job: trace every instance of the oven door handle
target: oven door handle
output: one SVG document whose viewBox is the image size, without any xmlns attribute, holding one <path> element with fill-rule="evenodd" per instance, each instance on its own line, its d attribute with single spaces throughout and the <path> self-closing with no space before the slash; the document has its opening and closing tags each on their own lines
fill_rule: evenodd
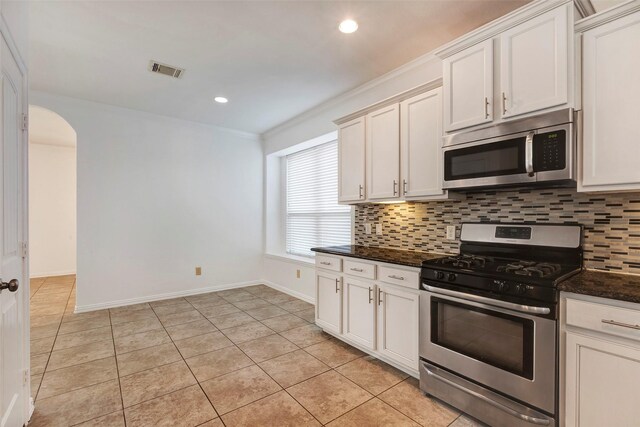
<svg viewBox="0 0 640 427">
<path fill-rule="evenodd" d="M 549 425 L 550 421 L 546 419 L 534 417 L 521 413 L 507 406 L 493 400 L 483 395 L 472 390 L 470 390 L 456 383 L 433 372 L 423 363 L 423 367 L 427 374 L 437 380 L 466 393 L 491 405 L 498 409 L 522 420 L 537 425 Z"/>
<path fill-rule="evenodd" d="M 549 314 L 551 310 L 547 307 L 540 307 L 524 305 L 494 299 L 450 290 L 434 287 L 423 283 L 422 286 L 425 290 L 438 294 L 455 297 L 462 299 L 486 304 L 494 306 L 513 310 L 525 313 L 540 314 Z"/>
</svg>

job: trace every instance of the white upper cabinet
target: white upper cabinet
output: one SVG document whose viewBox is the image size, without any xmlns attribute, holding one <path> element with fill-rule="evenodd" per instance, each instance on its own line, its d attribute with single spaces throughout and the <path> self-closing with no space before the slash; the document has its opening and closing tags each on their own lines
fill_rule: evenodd
<svg viewBox="0 0 640 427">
<path fill-rule="evenodd" d="M 581 165 L 581 178 L 578 183 L 580 191 L 619 191 L 640 189 L 639 145 L 640 137 L 640 127 L 637 122 L 640 117 L 640 52 L 640 11 L 589 29 L 583 33 L 583 143 Z"/>
<path fill-rule="evenodd" d="M 490 39 L 443 59 L 444 114 L 444 125 L 447 132 L 493 121 L 493 40 Z"/>
<path fill-rule="evenodd" d="M 366 131 L 367 181 L 367 195 L 369 200 L 382 199 L 392 199 L 400 197 L 400 155 L 399 104 L 394 104 L 368 114 L 366 118 Z"/>
<path fill-rule="evenodd" d="M 523 23 L 502 33 L 500 37 L 501 54 L 500 59 L 500 82 L 501 94 L 500 105 L 501 117 L 512 117 L 568 103 L 569 48 L 568 50 L 569 28 L 567 7 L 573 7 L 569 5 L 556 8 Z"/>
<path fill-rule="evenodd" d="M 365 177 L 365 118 L 361 117 L 340 125 L 338 130 L 339 162 L 338 174 L 339 180 L 339 192 L 338 201 L 347 203 L 362 202 L 366 198 Z"/>
<path fill-rule="evenodd" d="M 401 186 L 402 195 L 406 198 L 426 198 L 443 196 L 447 193 L 442 188 L 443 173 L 442 168 L 442 91 L 440 87 L 422 94 L 415 96 L 400 103 L 400 132 L 402 181 Z"/>
</svg>

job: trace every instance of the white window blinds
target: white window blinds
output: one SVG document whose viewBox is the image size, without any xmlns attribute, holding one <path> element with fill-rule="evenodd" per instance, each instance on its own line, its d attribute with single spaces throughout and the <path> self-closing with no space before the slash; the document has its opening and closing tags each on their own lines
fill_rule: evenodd
<svg viewBox="0 0 640 427">
<path fill-rule="evenodd" d="M 286 156 L 286 199 L 287 203 L 286 218 L 286 248 L 288 253 L 303 256 L 313 256 L 312 247 L 351 244 L 351 207 L 338 205 L 338 148 L 337 141 L 333 141 Z"/>
</svg>

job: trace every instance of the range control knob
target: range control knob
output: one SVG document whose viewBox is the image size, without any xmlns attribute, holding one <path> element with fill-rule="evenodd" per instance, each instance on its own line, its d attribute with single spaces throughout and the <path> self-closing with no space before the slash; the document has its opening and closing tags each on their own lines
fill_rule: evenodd
<svg viewBox="0 0 640 427">
<path fill-rule="evenodd" d="M 492 288 L 496 291 L 501 292 L 507 292 L 509 289 L 509 285 L 504 281 L 495 280 L 494 279 Z"/>
<path fill-rule="evenodd" d="M 518 284 L 515 289 L 518 294 L 525 294 L 527 291 L 527 286 L 524 284 Z"/>
<path fill-rule="evenodd" d="M 454 273 L 449 273 L 447 277 L 448 281 L 455 281 L 457 277 L 458 276 Z"/>
<path fill-rule="evenodd" d="M 435 272 L 435 275 L 436 279 L 440 279 L 440 280 L 444 278 L 444 273 L 440 271 L 436 271 L 438 272 Z"/>
</svg>

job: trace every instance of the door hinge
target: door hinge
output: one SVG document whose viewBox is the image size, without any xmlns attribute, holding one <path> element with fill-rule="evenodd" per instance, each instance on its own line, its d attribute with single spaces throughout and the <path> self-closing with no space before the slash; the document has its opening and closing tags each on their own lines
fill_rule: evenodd
<svg viewBox="0 0 640 427">
<path fill-rule="evenodd" d="M 26 258 L 28 255 L 28 244 L 25 242 L 21 242 L 20 245 L 20 250 L 21 256 L 22 258 Z"/>
<path fill-rule="evenodd" d="M 22 114 L 22 122 L 21 127 L 22 125 L 22 131 L 27 131 L 28 129 L 29 122 L 28 115 L 26 114 Z"/>
<path fill-rule="evenodd" d="M 30 379 L 30 371 L 29 369 L 25 369 L 23 372 L 23 385 L 25 385 L 29 383 Z"/>
</svg>

